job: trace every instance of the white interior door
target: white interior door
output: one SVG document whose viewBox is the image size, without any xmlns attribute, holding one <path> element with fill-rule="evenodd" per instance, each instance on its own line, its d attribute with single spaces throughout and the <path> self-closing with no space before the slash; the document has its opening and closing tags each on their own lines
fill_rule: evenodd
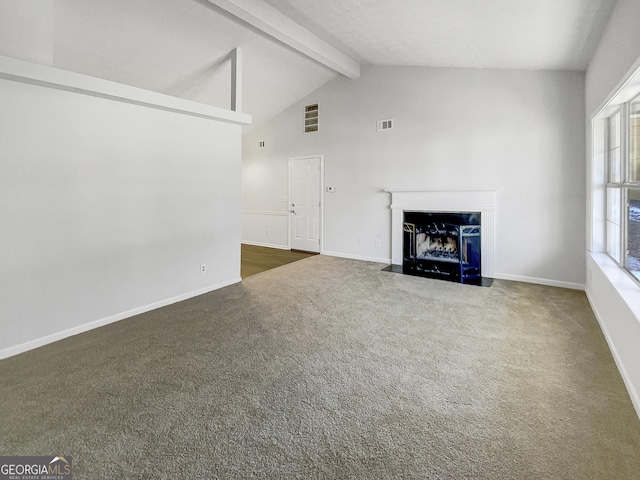
<svg viewBox="0 0 640 480">
<path fill-rule="evenodd" d="M 291 185 L 290 206 L 291 230 L 291 249 L 315 252 L 320 252 L 320 222 L 321 202 L 321 157 L 315 157 L 295 158 L 291 159 L 290 172 Z"/>
</svg>

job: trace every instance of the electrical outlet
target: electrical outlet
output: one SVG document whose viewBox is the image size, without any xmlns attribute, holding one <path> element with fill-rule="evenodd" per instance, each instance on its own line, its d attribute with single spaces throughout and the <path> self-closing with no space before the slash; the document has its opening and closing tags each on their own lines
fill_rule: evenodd
<svg viewBox="0 0 640 480">
<path fill-rule="evenodd" d="M 265 232 L 265 236 L 267 236 L 268 238 L 269 234 L 269 230 L 266 230 Z"/>
<path fill-rule="evenodd" d="M 207 268 L 207 264 L 203 264 L 205 263 L 201 264 L 200 268 L 200 272 L 202 273 L 206 273 Z"/>
<path fill-rule="evenodd" d="M 357 244 L 361 244 L 362 239 L 361 236 L 357 236 L 356 238 L 356 242 Z"/>
<path fill-rule="evenodd" d="M 375 242 L 375 246 L 378 248 L 382 247 L 381 246 L 381 240 L 380 235 L 378 235 Z"/>
<path fill-rule="evenodd" d="M 336 188 L 332 186 L 330 186 L 326 187 L 327 194 L 328 193 L 334 193 L 336 192 Z"/>
</svg>

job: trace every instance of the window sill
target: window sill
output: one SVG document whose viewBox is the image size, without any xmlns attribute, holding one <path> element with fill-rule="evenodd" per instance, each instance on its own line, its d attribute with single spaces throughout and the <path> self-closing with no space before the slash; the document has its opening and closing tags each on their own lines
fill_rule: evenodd
<svg viewBox="0 0 640 480">
<path fill-rule="evenodd" d="M 605 253 L 599 253 L 587 252 L 589 256 L 598 267 L 620 296 L 638 320 L 640 321 L 640 286 L 620 267 Z M 590 287 L 592 283 L 591 275 L 588 272 L 588 277 L 587 286 Z"/>
</svg>

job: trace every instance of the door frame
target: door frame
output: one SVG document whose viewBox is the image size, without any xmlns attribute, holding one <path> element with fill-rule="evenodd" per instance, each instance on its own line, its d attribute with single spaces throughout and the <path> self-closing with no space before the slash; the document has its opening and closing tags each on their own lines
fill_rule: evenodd
<svg viewBox="0 0 640 480">
<path fill-rule="evenodd" d="M 318 198 L 320 199 L 319 229 L 320 243 L 320 254 L 324 254 L 324 189 L 324 154 L 318 154 L 316 155 L 307 155 L 303 156 L 289 157 L 288 162 L 288 198 L 287 202 L 288 222 L 288 232 L 287 245 L 289 250 L 291 250 L 291 233 L 292 229 L 291 220 L 291 205 L 292 191 L 291 187 L 292 175 L 292 162 L 295 160 L 302 160 L 316 158 L 320 158 L 320 190 Z"/>
</svg>

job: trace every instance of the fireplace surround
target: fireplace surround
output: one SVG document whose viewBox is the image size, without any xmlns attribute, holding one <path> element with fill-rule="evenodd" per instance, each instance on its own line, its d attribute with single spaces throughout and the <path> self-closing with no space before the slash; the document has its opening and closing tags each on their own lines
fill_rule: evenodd
<svg viewBox="0 0 640 480">
<path fill-rule="evenodd" d="M 437 256 L 444 260 L 437 264 L 438 269 L 442 270 L 447 258 L 454 264 L 453 258 L 457 258 L 456 262 L 460 263 L 461 248 L 465 237 L 475 237 L 470 248 L 467 243 L 465 254 L 469 261 L 469 254 L 474 255 L 475 248 L 479 249 L 478 279 L 494 277 L 495 242 L 495 221 L 497 188 L 456 189 L 452 188 L 439 188 L 441 189 L 405 190 L 385 189 L 391 196 L 392 226 L 392 263 L 393 271 L 402 271 L 405 257 L 405 239 L 411 232 L 405 232 L 405 223 L 412 224 L 412 215 L 419 213 L 434 215 L 431 222 L 427 221 L 421 228 L 425 231 L 414 232 L 415 245 L 406 248 L 415 248 L 417 258 L 427 252 L 426 260 L 433 260 Z M 470 271 L 465 273 L 458 270 L 458 275 L 463 276 L 468 275 L 469 279 L 477 274 Z M 447 222 L 441 214 L 450 214 L 455 221 Z M 426 236 L 435 238 L 425 247 Z M 434 234 L 429 235 L 429 223 Z M 421 241 L 419 253 L 417 242 Z M 443 274 L 443 278 L 452 276 Z M 475 227 L 480 227 L 479 233 Z M 420 267 L 424 270 L 430 267 Z M 456 249 L 454 253 L 454 242 Z M 416 273 L 409 271 L 405 273 Z"/>
</svg>

